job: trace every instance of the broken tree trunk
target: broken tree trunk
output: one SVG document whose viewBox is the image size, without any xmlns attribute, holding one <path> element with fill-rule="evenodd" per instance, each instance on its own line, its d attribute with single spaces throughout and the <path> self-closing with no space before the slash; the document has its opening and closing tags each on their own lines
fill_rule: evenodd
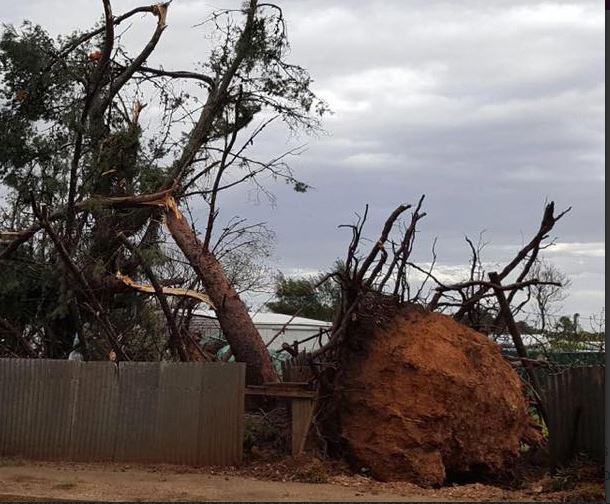
<svg viewBox="0 0 610 504">
<path fill-rule="evenodd" d="M 259 384 L 278 381 L 270 356 L 256 328 L 253 323 L 245 305 L 227 277 L 222 266 L 213 253 L 206 249 L 182 214 L 177 208 L 174 201 L 170 200 L 167 206 L 166 217 L 166 224 L 175 241 L 193 267 L 204 286 L 214 306 L 223 333 L 226 338 L 237 361 L 247 363 L 246 380 L 248 384 Z"/>
</svg>

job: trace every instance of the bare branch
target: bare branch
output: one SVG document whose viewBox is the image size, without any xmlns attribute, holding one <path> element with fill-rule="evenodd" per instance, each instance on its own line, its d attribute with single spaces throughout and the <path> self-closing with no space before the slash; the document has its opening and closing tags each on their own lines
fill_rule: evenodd
<svg viewBox="0 0 610 504">
<path fill-rule="evenodd" d="M 464 282 L 445 286 L 439 286 L 434 290 L 442 292 L 453 290 L 457 291 L 463 289 L 474 286 L 479 286 L 486 287 L 489 289 L 498 289 L 506 291 L 512 291 L 518 289 L 522 289 L 529 286 L 536 285 L 548 285 L 561 286 L 560 283 L 552 281 L 540 281 L 536 279 L 532 279 L 522 282 L 517 282 L 512 284 L 501 286 L 488 281 L 477 280 Z"/>
<path fill-rule="evenodd" d="M 206 75 L 189 71 L 168 71 L 168 70 L 152 68 L 144 66 L 140 66 L 136 71 L 142 73 L 163 77 L 179 78 L 199 80 L 205 83 L 213 90 L 216 84 L 216 82 L 210 77 Z"/>
<path fill-rule="evenodd" d="M 530 254 L 536 256 L 540 248 L 542 241 L 547 238 L 555 223 L 571 210 L 571 206 L 556 216 L 554 214 L 554 202 L 551 201 L 545 208 L 540 226 L 536 234 L 516 255 L 502 270 L 498 275 L 501 281 L 505 278 Z M 491 287 L 483 283 L 479 288 L 464 304 L 453 316 L 459 321 L 472 306 L 479 301 L 482 297 Z"/>
</svg>

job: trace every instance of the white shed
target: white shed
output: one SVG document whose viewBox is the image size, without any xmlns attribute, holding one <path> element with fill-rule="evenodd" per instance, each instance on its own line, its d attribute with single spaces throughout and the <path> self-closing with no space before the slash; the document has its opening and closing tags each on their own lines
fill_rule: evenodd
<svg viewBox="0 0 610 504">
<path fill-rule="evenodd" d="M 265 343 L 269 342 L 276 334 L 280 333 L 270 346 L 270 350 L 280 350 L 284 342 L 291 345 L 296 341 L 301 341 L 311 336 L 318 335 L 322 331 L 331 327 L 330 322 L 306 318 L 274 313 L 259 312 L 251 314 L 252 319 Z M 191 328 L 199 330 L 202 336 L 213 336 L 220 333 L 219 327 L 214 312 L 209 310 L 195 310 L 191 322 Z M 317 347 L 317 337 L 299 346 L 299 350 L 310 350 Z M 322 344 L 328 340 L 327 333 L 322 333 Z"/>
<path fill-rule="evenodd" d="M 322 331 L 331 327 L 331 323 L 314 319 L 299 317 L 292 317 L 288 315 L 273 313 L 262 313 L 260 312 L 252 315 L 253 321 L 265 343 L 271 340 L 278 332 L 282 331 L 270 346 L 269 349 L 281 349 L 283 342 L 292 345 L 295 341 L 301 341 L 311 336 L 318 334 Z M 317 339 L 313 339 L 299 346 L 299 350 L 312 350 L 317 344 Z M 328 340 L 326 332 L 322 334 L 322 344 Z"/>
</svg>

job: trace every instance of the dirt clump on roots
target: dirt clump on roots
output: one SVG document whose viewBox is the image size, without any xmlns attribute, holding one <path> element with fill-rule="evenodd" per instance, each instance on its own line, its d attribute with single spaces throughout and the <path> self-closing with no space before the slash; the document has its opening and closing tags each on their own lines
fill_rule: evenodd
<svg viewBox="0 0 610 504">
<path fill-rule="evenodd" d="M 354 465 L 383 481 L 405 480 L 424 486 L 438 486 L 450 479 L 475 479 L 501 473 L 518 457 L 522 441 L 532 445 L 540 442 L 540 432 L 530 416 L 519 376 L 501 356 L 499 347 L 485 336 L 441 314 L 429 312 L 415 305 L 402 305 L 389 316 L 386 309 L 371 307 L 368 316 L 360 315 L 350 326 L 349 345 L 343 355 L 342 371 L 335 384 L 340 436 L 348 457 Z"/>
</svg>

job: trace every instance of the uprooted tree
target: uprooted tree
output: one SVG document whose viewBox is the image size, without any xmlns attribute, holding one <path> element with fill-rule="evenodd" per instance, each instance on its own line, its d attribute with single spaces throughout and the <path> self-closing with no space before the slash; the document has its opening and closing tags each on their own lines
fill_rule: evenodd
<svg viewBox="0 0 610 504">
<path fill-rule="evenodd" d="M 180 322 L 166 296 L 206 301 L 213 306 L 236 359 L 247 363 L 247 376 L 250 383 L 277 380 L 266 349 L 222 261 L 250 242 L 253 232 L 262 227 L 236 219 L 217 231 L 221 196 L 232 188 L 248 183 L 265 192 L 261 177 L 283 179 L 300 192 L 308 187 L 294 178 L 285 160 L 294 150 L 264 161 L 250 155 L 250 145 L 271 123 L 281 121 L 293 129 L 315 130 L 326 107 L 310 90 L 311 79 L 305 70 L 284 60 L 288 48 L 282 10 L 276 5 L 249 0 L 241 9 L 216 12 L 201 27 L 210 29 L 215 41 L 200 72 L 149 67 L 145 64 L 162 40 L 171 12 L 169 3 L 138 7 L 116 16 L 109 0 L 102 0 L 104 19 L 98 28 L 54 40 L 39 26 L 5 27 L 0 42 L 2 89 L 0 148 L 0 175 L 9 195 L 2 217 L 0 339 L 4 355 L 66 357 L 77 333 L 84 358 L 98 358 L 111 349 L 118 359 L 141 358 L 142 337 L 154 333 L 145 321 L 153 321 L 148 297 L 156 297 L 167 319 L 169 338 L 166 345 L 177 360 L 207 359 Z M 138 54 L 127 54 L 118 29 L 142 15 L 155 21 L 150 38 Z M 204 231 L 200 236 L 181 210 L 202 202 L 208 210 Z M 163 245 L 162 222 L 187 261 L 187 269 Z M 148 111 L 153 131 L 141 126 Z"/>
<path fill-rule="evenodd" d="M 422 484 L 440 484 L 450 476 L 502 472 L 517 457 L 522 443 L 535 444 L 540 440 L 539 428 L 530 415 L 526 396 L 530 396 L 541 417 L 546 417 L 541 389 L 513 318 L 531 298 L 531 290 L 545 286 L 558 286 L 556 279 L 534 277 L 540 251 L 550 245 L 549 235 L 555 224 L 569 209 L 556 215 L 553 202 L 546 204 L 538 231 L 499 272 L 486 271 L 477 246 L 467 238 L 472 255 L 468 278 L 456 284 L 442 283 L 434 272 L 436 253 L 433 245 L 433 260 L 424 269 L 411 260 L 418 223 L 426 214 L 422 212 L 423 196 L 403 223 L 400 219 L 412 206 L 400 205 L 388 217 L 379 236 L 367 251 L 363 234 L 369 207 L 355 225 L 346 226 L 353 232 L 343 266 L 327 278 L 340 284 L 342 296 L 340 307 L 327 343 L 307 356 L 312 373 L 321 386 L 321 402 L 315 419 L 326 451 L 348 458 L 359 468 L 365 468 L 381 479 L 407 479 Z M 502 332 L 505 326 L 513 338 L 525 375 L 523 388 L 518 374 L 502 356 L 498 347 L 482 331 L 481 321 L 483 312 L 492 320 L 493 331 Z"/>
</svg>

